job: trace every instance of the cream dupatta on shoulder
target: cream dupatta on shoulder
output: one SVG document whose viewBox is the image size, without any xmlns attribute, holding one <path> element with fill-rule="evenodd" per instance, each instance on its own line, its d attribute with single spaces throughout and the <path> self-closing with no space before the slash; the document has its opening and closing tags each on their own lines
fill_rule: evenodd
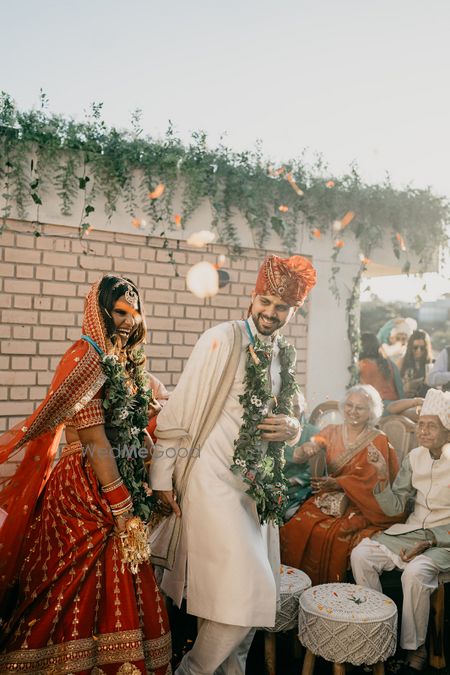
<svg viewBox="0 0 450 675">
<path fill-rule="evenodd" d="M 224 404 L 234 380 L 242 352 L 242 332 L 237 321 L 222 324 L 206 331 L 197 342 L 175 389 L 158 417 L 156 432 L 157 439 L 155 463 L 159 461 L 167 463 L 167 469 L 173 473 L 178 502 L 181 508 L 194 461 L 222 411 Z M 183 519 L 173 514 L 161 522 L 151 535 L 152 562 L 172 571 L 175 565 L 181 575 L 184 575 L 185 559 L 175 559 L 182 535 Z M 172 462 L 167 455 L 169 448 L 174 456 Z"/>
</svg>

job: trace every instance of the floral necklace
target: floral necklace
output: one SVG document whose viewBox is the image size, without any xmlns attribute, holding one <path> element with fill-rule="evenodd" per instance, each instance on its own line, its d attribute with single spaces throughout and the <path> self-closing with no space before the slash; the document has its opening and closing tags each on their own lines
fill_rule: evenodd
<svg viewBox="0 0 450 675">
<path fill-rule="evenodd" d="M 129 359 L 135 366 L 133 380 L 129 377 L 124 366 L 116 354 L 105 354 L 95 342 L 87 336 L 81 336 L 97 350 L 101 358 L 102 369 L 106 377 L 103 405 L 105 413 L 105 431 L 112 448 L 119 472 L 133 500 L 133 512 L 146 522 L 155 510 L 155 500 L 149 489 L 144 461 L 147 452 L 144 441 L 144 431 L 148 424 L 148 411 L 153 395 L 144 366 L 143 349 L 139 348 L 130 352 Z"/>
<path fill-rule="evenodd" d="M 278 397 L 273 397 L 269 385 L 269 371 L 272 355 L 273 345 L 262 342 L 258 337 L 254 337 L 246 320 L 246 326 L 250 339 L 246 357 L 245 392 L 238 398 L 243 407 L 243 421 L 239 435 L 234 444 L 233 462 L 230 468 L 233 473 L 240 476 L 248 486 L 247 493 L 254 499 L 261 522 L 271 521 L 281 525 L 286 506 L 288 484 L 283 474 L 285 442 L 266 442 L 261 439 L 261 431 L 257 427 L 268 414 L 270 399 L 275 398 L 274 414 L 292 415 L 294 394 L 299 390 L 295 380 L 295 369 L 296 353 L 294 347 L 287 342 L 284 337 L 277 337 L 280 351 L 281 375 L 281 390 Z"/>
</svg>

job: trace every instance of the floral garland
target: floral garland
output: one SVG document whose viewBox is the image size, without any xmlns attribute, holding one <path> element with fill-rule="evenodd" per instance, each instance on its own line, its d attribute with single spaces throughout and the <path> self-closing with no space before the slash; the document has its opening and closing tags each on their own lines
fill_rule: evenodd
<svg viewBox="0 0 450 675">
<path fill-rule="evenodd" d="M 115 354 L 103 355 L 101 361 L 103 370 L 107 378 L 103 403 L 105 411 L 105 431 L 113 449 L 119 472 L 133 500 L 133 512 L 144 521 L 148 521 L 155 509 L 155 501 L 149 489 L 142 450 L 145 446 L 144 441 L 145 436 L 144 431 L 149 422 L 148 414 L 149 404 L 153 396 L 144 367 L 143 350 L 139 349 L 131 353 L 130 358 L 136 366 L 133 380 L 128 376 L 125 369 Z"/>
<path fill-rule="evenodd" d="M 255 500 L 261 522 L 271 521 L 280 525 L 283 521 L 283 516 L 287 503 L 287 493 L 288 485 L 283 472 L 285 442 L 266 442 L 261 439 L 261 431 L 257 427 L 267 415 L 269 411 L 269 403 L 272 397 L 269 385 L 269 372 L 273 346 L 263 342 L 256 337 L 253 344 L 249 344 L 246 363 L 245 392 L 238 398 L 244 409 L 243 420 L 239 435 L 234 444 L 235 449 L 232 464 L 230 468 L 233 473 L 241 476 L 242 480 L 248 485 L 247 494 Z M 279 396 L 275 398 L 275 405 L 271 413 L 292 415 L 293 407 L 293 398 L 298 389 L 295 379 L 296 351 L 283 337 L 278 337 L 280 352 L 281 374 L 281 391 Z"/>
</svg>

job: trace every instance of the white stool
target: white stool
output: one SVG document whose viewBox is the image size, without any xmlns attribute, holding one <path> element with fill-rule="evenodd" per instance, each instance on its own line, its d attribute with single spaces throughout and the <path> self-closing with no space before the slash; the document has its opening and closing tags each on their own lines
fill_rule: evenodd
<svg viewBox="0 0 450 675">
<path fill-rule="evenodd" d="M 335 675 L 345 674 L 345 662 L 358 666 L 364 664 L 373 666 L 373 672 L 377 675 L 384 675 L 384 661 L 395 653 L 397 641 L 397 609 L 395 603 L 389 598 L 381 593 L 358 585 L 342 583 L 332 583 L 316 586 L 305 591 L 300 598 L 299 621 L 299 639 L 307 650 L 301 675 L 312 675 L 314 670 L 315 657 L 319 656 L 333 663 L 333 671 Z"/>
<path fill-rule="evenodd" d="M 275 675 L 276 669 L 276 633 L 290 630 L 296 627 L 298 623 L 299 601 L 301 594 L 307 589 L 311 587 L 311 579 L 303 572 L 299 570 L 285 565 L 280 565 L 280 606 L 277 611 L 275 625 L 274 627 L 266 627 L 261 629 L 265 631 L 265 664 L 268 675 Z"/>
</svg>

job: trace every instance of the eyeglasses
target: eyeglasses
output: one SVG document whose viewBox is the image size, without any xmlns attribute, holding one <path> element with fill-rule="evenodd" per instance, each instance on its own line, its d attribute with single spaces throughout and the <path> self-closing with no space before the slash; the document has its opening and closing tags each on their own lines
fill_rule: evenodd
<svg viewBox="0 0 450 675">
<path fill-rule="evenodd" d="M 355 411 L 359 413 L 366 411 L 369 411 L 369 407 L 357 405 L 353 405 L 352 403 L 347 403 L 347 401 L 344 405 L 344 409 L 349 412 L 351 411 Z"/>
</svg>

